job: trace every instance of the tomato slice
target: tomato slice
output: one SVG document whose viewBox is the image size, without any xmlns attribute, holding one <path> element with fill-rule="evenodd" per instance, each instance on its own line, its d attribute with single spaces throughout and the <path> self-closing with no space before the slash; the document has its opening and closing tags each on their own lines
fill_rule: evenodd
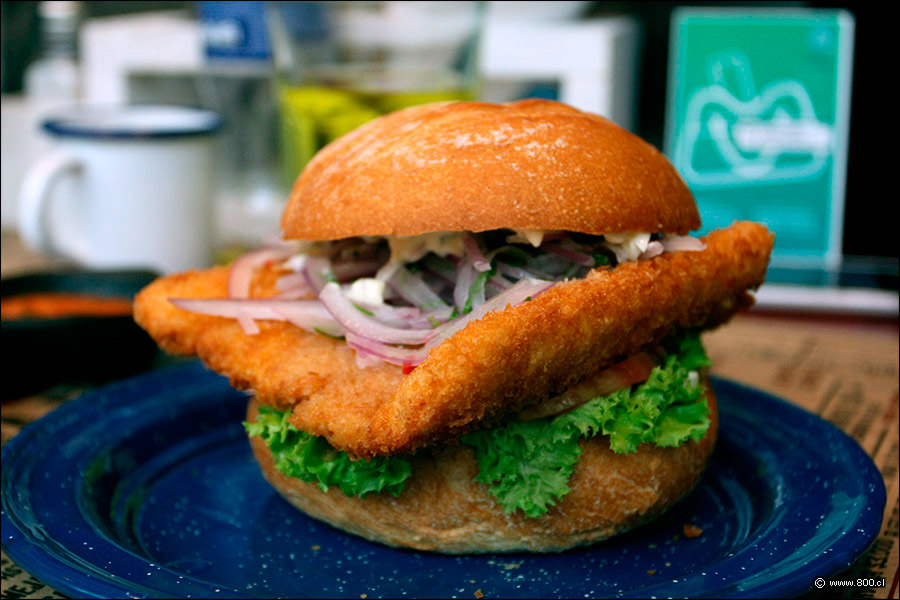
<svg viewBox="0 0 900 600">
<path fill-rule="evenodd" d="M 519 418 L 524 421 L 553 416 L 573 409 L 599 396 L 603 396 L 647 380 L 657 363 L 649 353 L 641 352 L 598 372 L 572 387 L 562 394 L 548 399 L 524 410 L 519 413 Z"/>
</svg>

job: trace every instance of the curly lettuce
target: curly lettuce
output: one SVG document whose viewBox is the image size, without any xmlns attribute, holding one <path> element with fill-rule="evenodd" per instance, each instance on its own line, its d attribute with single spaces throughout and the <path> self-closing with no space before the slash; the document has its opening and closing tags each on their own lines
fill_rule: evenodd
<svg viewBox="0 0 900 600">
<path fill-rule="evenodd" d="M 611 449 L 618 453 L 634 452 L 643 442 L 670 448 L 703 437 L 709 427 L 708 408 L 696 370 L 711 364 L 696 333 L 689 333 L 664 341 L 667 354 L 663 364 L 653 369 L 646 382 L 594 399 L 566 413 L 538 420 L 508 423 L 498 427 L 466 434 L 459 440 L 473 449 L 479 470 L 476 480 L 489 486 L 490 492 L 506 513 L 520 510 L 528 517 L 539 517 L 570 491 L 568 483 L 581 454 L 579 440 L 596 435 L 608 435 Z M 398 497 L 412 471 L 408 457 L 381 457 L 370 460 L 351 460 L 348 454 L 332 447 L 325 439 L 300 431 L 289 422 L 290 413 L 262 406 L 255 423 L 243 423 L 249 435 L 261 437 L 272 452 L 276 469 L 285 475 L 316 483 L 325 491 L 334 485 L 350 497 L 384 492 Z"/>
<path fill-rule="evenodd" d="M 383 492 L 398 496 L 404 488 L 406 479 L 411 475 L 411 465 L 405 457 L 379 457 L 369 460 L 352 460 L 347 453 L 334 448 L 324 439 L 299 430 L 289 422 L 290 411 L 283 412 L 261 405 L 256 422 L 243 422 L 248 435 L 261 437 L 272 453 L 276 470 L 289 477 L 295 477 L 308 482 L 316 482 L 324 492 L 332 486 L 340 488 L 346 496 L 364 496 L 371 493 Z"/>
<path fill-rule="evenodd" d="M 477 480 L 488 485 L 490 492 L 507 514 L 520 510 L 528 517 L 539 517 L 570 491 L 568 482 L 581 453 L 578 444 L 581 438 L 600 434 L 609 436 L 610 446 L 615 453 L 635 452 L 642 443 L 652 443 L 658 446 L 673 447 L 690 440 L 700 440 L 709 428 L 708 409 L 696 370 L 711 364 L 696 334 L 686 334 L 665 343 L 668 354 L 663 365 L 654 368 L 646 382 L 592 400 L 569 412 L 541 420 L 509 423 L 500 427 L 469 433 L 460 440 L 473 448 L 479 469 Z"/>
</svg>

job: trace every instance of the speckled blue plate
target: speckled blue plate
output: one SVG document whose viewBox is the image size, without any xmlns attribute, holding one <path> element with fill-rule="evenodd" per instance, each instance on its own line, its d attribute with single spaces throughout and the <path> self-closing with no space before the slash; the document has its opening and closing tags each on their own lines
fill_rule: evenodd
<svg viewBox="0 0 900 600">
<path fill-rule="evenodd" d="M 280 498 L 261 477 L 241 427 L 247 396 L 232 390 L 224 379 L 191 362 L 91 392 L 23 430 L 2 451 L 2 547 L 20 566 L 62 592 L 80 597 L 475 597 L 477 591 L 487 597 L 733 597 L 792 596 L 809 589 L 815 577 L 827 577 L 849 566 L 870 544 L 879 531 L 885 502 L 883 481 L 870 459 L 852 439 L 825 421 L 764 393 L 722 380 L 715 380 L 721 411 L 721 436 L 706 476 L 689 498 L 654 522 L 601 544 L 554 555 L 512 554 L 456 557 L 391 549 L 343 533 L 305 517 Z M 702 528 L 702 535 L 689 540 L 680 532 L 687 522 Z"/>
</svg>

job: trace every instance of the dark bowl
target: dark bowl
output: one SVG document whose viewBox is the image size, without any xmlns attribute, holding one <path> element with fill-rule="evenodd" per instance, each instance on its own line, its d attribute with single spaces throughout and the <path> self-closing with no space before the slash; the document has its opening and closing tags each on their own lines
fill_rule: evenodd
<svg viewBox="0 0 900 600">
<path fill-rule="evenodd" d="M 55 318 L 31 318 L 2 320 L 3 360 L 5 374 L 2 395 L 3 399 L 20 397 L 63 383 L 97 384 L 133 374 L 150 367 L 158 353 L 157 345 L 134 321 L 131 315 L 115 316 L 74 316 Z M 156 278 L 158 274 L 148 271 L 70 271 L 26 275 L 0 280 L 0 295 L 3 299 L 27 293 L 53 292 L 76 293 L 94 296 L 132 299 L 137 292 Z"/>
</svg>

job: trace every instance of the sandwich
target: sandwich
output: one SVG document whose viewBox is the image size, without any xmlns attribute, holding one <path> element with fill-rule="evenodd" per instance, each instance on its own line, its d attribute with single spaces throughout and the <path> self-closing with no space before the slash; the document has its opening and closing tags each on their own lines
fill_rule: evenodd
<svg viewBox="0 0 900 600">
<path fill-rule="evenodd" d="M 367 123 L 320 150 L 294 184 L 281 222 L 282 236 L 225 266 L 162 277 L 136 296 L 135 318 L 167 352 L 195 355 L 250 395 L 245 428 L 264 477 L 299 510 L 344 531 L 393 546 L 448 553 L 557 551 L 602 540 L 649 521 L 686 496 L 699 481 L 715 445 L 719 419 L 700 332 L 720 325 L 754 301 L 750 292 L 763 283 L 774 239 L 763 225 L 742 221 L 698 239 L 688 235 L 702 224 L 693 197 L 674 167 L 652 145 L 601 117 L 553 101 L 527 100 L 504 104 L 469 102 L 432 104 L 401 110 Z"/>
</svg>

